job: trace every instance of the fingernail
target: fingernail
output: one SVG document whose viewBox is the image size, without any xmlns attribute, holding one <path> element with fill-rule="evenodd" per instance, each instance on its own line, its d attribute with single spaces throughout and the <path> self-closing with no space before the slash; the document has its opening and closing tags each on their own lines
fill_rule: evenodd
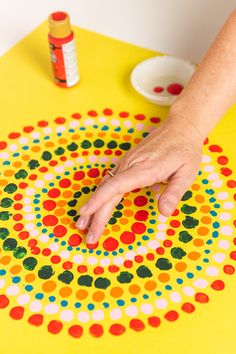
<svg viewBox="0 0 236 354">
<path fill-rule="evenodd" d="M 175 204 L 172 203 L 167 201 L 162 201 L 161 210 L 162 213 L 166 216 L 168 216 L 172 215 L 173 211 L 174 213 L 175 208 Z"/>
<path fill-rule="evenodd" d="M 86 243 L 89 244 L 93 243 L 93 233 L 90 231 L 89 231 L 86 237 Z"/>
<path fill-rule="evenodd" d="M 80 208 L 79 212 L 82 214 L 85 214 L 88 210 L 88 203 L 84 205 Z"/>
<path fill-rule="evenodd" d="M 76 225 L 76 227 L 80 229 L 83 228 L 83 227 L 85 223 L 85 218 L 81 217 L 77 220 Z"/>
</svg>

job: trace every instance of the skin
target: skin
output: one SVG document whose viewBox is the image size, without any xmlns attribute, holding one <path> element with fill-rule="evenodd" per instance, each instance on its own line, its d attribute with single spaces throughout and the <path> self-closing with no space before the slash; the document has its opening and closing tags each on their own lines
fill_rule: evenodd
<svg viewBox="0 0 236 354">
<path fill-rule="evenodd" d="M 167 182 L 166 186 L 158 201 L 158 208 L 161 214 L 169 216 L 173 213 L 182 196 L 191 185 L 197 174 L 201 160 L 201 153 L 203 142 L 208 134 L 227 110 L 236 100 L 236 8 L 232 13 L 219 33 L 189 82 L 171 108 L 167 117 L 160 127 L 156 128 L 141 142 L 124 155 L 112 171 L 116 176 L 106 175 L 97 189 L 92 195 L 86 204 L 81 207 L 80 216 L 76 225 L 78 229 L 89 229 L 86 239 L 86 243 L 93 244 L 97 242 L 102 234 L 107 223 L 112 215 L 114 207 L 118 204 L 125 193 L 135 189 L 150 186 L 162 182 Z"/>
</svg>

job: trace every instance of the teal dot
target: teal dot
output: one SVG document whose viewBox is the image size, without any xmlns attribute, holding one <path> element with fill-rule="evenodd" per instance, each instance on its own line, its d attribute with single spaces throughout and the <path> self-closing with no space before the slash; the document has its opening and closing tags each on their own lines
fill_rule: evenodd
<svg viewBox="0 0 236 354">
<path fill-rule="evenodd" d="M 117 300 L 116 302 L 118 306 L 124 306 L 125 305 L 125 301 L 123 300 Z"/>
</svg>

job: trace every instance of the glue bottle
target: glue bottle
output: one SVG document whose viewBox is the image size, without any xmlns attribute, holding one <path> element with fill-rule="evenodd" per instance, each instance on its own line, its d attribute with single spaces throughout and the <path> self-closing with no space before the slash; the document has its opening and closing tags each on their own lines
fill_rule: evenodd
<svg viewBox="0 0 236 354">
<path fill-rule="evenodd" d="M 54 78 L 56 84 L 62 87 L 71 87 L 75 85 L 79 82 L 79 76 L 77 58 L 75 45 L 74 38 L 74 34 L 71 28 L 69 15 L 64 12 L 53 12 L 49 17 L 49 33 L 48 37 L 49 39 L 51 59 L 53 68 Z"/>
</svg>

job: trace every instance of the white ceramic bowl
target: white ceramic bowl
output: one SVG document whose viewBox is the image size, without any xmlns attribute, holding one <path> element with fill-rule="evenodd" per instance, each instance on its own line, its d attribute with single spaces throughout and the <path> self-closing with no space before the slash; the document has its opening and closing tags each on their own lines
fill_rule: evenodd
<svg viewBox="0 0 236 354">
<path fill-rule="evenodd" d="M 190 79 L 193 74 L 195 70 L 195 65 L 185 60 L 176 57 L 170 56 L 164 55 L 166 56 L 157 56 L 146 60 L 138 64 L 133 70 L 131 74 L 131 83 L 135 90 L 143 96 L 149 101 L 156 104 L 161 105 L 171 105 L 175 101 L 177 94 L 170 93 L 168 87 L 172 84 L 177 84 L 184 87 Z M 154 90 L 155 87 L 162 87 L 164 91 L 157 93 Z"/>
</svg>

